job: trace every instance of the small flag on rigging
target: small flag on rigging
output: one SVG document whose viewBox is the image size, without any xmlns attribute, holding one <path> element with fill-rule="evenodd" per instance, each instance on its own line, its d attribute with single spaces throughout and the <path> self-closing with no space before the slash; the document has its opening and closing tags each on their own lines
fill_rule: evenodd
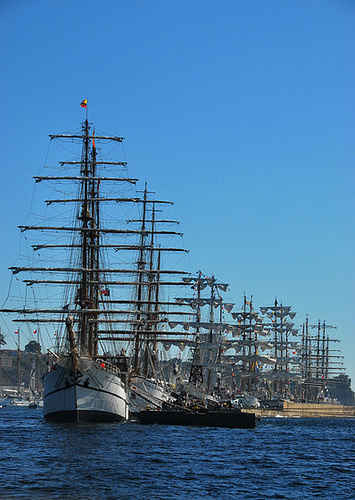
<svg viewBox="0 0 355 500">
<path fill-rule="evenodd" d="M 85 99 L 81 102 L 80 106 L 84 108 L 87 108 L 87 99 Z"/>
</svg>

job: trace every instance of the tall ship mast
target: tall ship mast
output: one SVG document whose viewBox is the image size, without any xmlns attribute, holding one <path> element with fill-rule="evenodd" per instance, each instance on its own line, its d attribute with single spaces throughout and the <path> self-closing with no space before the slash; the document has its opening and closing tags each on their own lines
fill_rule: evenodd
<svg viewBox="0 0 355 500">
<path fill-rule="evenodd" d="M 302 326 L 302 337 L 299 349 L 302 361 L 301 365 L 303 377 L 303 382 L 298 388 L 298 396 L 300 400 L 308 402 L 323 402 L 329 400 L 329 390 L 328 386 L 330 382 L 334 381 L 334 375 L 343 374 L 344 369 L 342 360 L 345 358 L 339 354 L 339 350 L 333 348 L 334 343 L 339 343 L 339 339 L 329 338 L 328 329 L 335 329 L 337 328 L 319 320 L 316 324 L 311 324 L 307 317 Z"/>
<path fill-rule="evenodd" d="M 254 309 L 252 296 L 248 301 L 244 292 L 243 303 L 241 310 L 232 312 L 232 317 L 237 320 L 238 328 L 233 341 L 228 342 L 229 359 L 234 361 L 236 365 L 236 372 L 239 376 L 239 386 L 241 394 L 260 398 L 264 396 L 265 392 L 260 383 L 264 367 L 268 368 L 276 363 L 272 355 L 264 353 L 272 348 L 272 344 L 265 338 L 268 334 L 264 327 L 263 318 Z M 232 354 L 234 348 L 235 354 Z"/>
<path fill-rule="evenodd" d="M 213 276 L 206 276 L 200 270 L 195 277 L 185 278 L 185 282 L 189 283 L 194 291 L 193 297 L 187 296 L 174 298 L 180 307 L 190 306 L 190 318 L 180 321 L 170 325 L 174 327 L 180 324 L 189 335 L 190 339 L 189 345 L 191 354 L 191 360 L 187 365 L 189 369 L 184 383 L 179 389 L 184 394 L 185 404 L 201 403 L 205 405 L 210 401 L 215 401 L 222 395 L 225 378 L 229 376 L 233 365 L 225 360 L 224 351 L 228 349 L 227 342 L 227 335 L 237 331 L 237 326 L 232 319 L 228 321 L 224 313 L 230 313 L 234 304 L 224 300 L 222 294 L 228 290 L 229 285 L 218 280 Z"/>
<path fill-rule="evenodd" d="M 300 359 L 296 354 L 295 348 L 298 343 L 292 339 L 298 335 L 298 330 L 292 322 L 296 315 L 296 312 L 291 312 L 291 306 L 286 306 L 279 302 L 275 299 L 274 305 L 270 306 L 260 307 L 261 313 L 266 316 L 267 323 L 263 323 L 263 329 L 269 333 L 269 341 L 271 345 L 270 353 L 274 359 L 274 363 L 270 371 L 262 374 L 269 392 L 272 397 L 282 397 L 287 398 L 291 395 L 290 386 L 291 382 L 299 382 L 302 377 L 299 368 Z"/>
<path fill-rule="evenodd" d="M 169 267 L 170 256 L 188 252 L 182 248 L 171 243 L 177 238 L 182 237 L 182 233 L 176 230 L 178 221 L 163 217 L 163 207 L 174 205 L 168 201 L 154 199 L 146 186 L 142 193 L 140 217 L 134 219 L 130 219 L 126 222 L 139 231 L 138 243 L 133 247 L 136 251 L 133 274 L 133 285 L 129 302 L 130 312 L 120 327 L 113 332 L 120 341 L 125 343 L 125 351 L 128 356 L 127 386 L 131 412 L 133 414 L 146 407 L 159 408 L 170 399 L 170 389 L 159 361 L 159 351 L 162 345 L 162 339 L 168 335 L 166 327 L 170 319 L 176 315 L 174 308 L 176 304 L 169 299 L 174 289 L 186 286 L 181 277 L 190 273 Z M 164 238 L 168 238 L 170 245 L 164 243 Z M 123 304 L 128 301 L 117 300 Z"/>
</svg>

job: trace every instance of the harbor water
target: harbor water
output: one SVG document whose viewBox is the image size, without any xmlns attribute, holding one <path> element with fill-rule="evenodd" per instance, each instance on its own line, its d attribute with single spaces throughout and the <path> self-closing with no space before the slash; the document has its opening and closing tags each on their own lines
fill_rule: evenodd
<svg viewBox="0 0 355 500">
<path fill-rule="evenodd" d="M 140 426 L 134 423 L 108 424 L 55 424 L 44 421 L 41 409 L 34 410 L 8 406 L 0 408 L 0 500 L 57 500 L 192 499 L 208 498 L 223 499 L 340 499 L 349 500 L 355 497 L 355 419 L 292 419 L 276 418 L 264 419 L 253 429 L 194 428 L 167 426 Z"/>
</svg>

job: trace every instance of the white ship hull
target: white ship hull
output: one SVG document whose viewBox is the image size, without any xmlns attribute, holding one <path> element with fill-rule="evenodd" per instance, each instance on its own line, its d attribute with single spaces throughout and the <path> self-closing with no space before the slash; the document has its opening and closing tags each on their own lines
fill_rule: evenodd
<svg viewBox="0 0 355 500">
<path fill-rule="evenodd" d="M 108 365 L 102 366 L 93 360 L 86 358 L 79 358 L 79 369 L 74 377 L 71 367 L 71 357 L 66 357 L 59 361 L 50 372 L 44 376 L 44 403 L 43 407 L 45 419 L 50 420 L 72 422 L 96 422 L 123 421 L 128 419 L 129 413 L 125 389 L 120 377 L 114 370 L 109 369 Z"/>
<path fill-rule="evenodd" d="M 162 404 L 170 400 L 169 395 L 161 381 L 151 379 L 138 375 L 134 375 L 129 378 L 129 391 L 130 409 L 132 413 L 146 409 L 148 405 L 153 409 L 161 408 Z"/>
</svg>

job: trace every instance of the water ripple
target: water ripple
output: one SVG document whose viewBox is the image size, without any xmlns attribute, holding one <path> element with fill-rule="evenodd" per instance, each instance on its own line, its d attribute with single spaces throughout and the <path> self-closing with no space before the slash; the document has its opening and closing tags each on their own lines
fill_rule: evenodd
<svg viewBox="0 0 355 500">
<path fill-rule="evenodd" d="M 355 459 L 355 420 L 289 419 L 264 419 L 255 430 L 145 426 L 128 423 L 123 424 L 79 425 L 50 424 L 45 422 L 40 411 L 7 407 L 0 410 L 0 500 L 123 500 L 212 499 L 231 500 L 237 498 L 245 500 L 319 498 L 323 500 L 348 500 L 355 497 Z"/>
</svg>

